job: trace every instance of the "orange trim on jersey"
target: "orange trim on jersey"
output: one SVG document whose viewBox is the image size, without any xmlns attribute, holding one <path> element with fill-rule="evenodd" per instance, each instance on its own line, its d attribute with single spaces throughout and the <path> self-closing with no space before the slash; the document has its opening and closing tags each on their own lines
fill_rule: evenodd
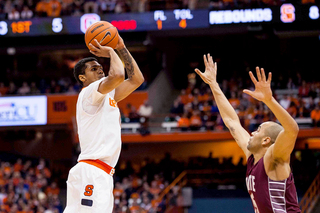
<svg viewBox="0 0 320 213">
<path fill-rule="evenodd" d="M 97 159 L 98 160 L 81 160 L 78 162 L 83 162 L 97 167 L 101 169 L 110 175 L 113 176 L 114 172 L 115 174 L 115 169 L 102 161 Z"/>
</svg>

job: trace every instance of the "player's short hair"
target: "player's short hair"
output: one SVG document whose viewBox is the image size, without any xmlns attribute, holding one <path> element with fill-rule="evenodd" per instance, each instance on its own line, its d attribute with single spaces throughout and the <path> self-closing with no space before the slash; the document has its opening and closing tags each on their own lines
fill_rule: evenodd
<svg viewBox="0 0 320 213">
<path fill-rule="evenodd" d="M 98 62 L 99 61 L 95 58 L 93 57 L 86 57 L 88 58 L 84 58 L 77 62 L 77 63 L 74 68 L 74 73 L 73 71 L 75 79 L 79 82 L 81 86 L 83 86 L 83 82 L 79 79 L 79 75 L 83 75 L 85 74 L 86 64 L 87 62 L 94 61 Z"/>
<path fill-rule="evenodd" d="M 271 141 L 271 144 L 273 144 L 276 140 L 279 134 L 284 128 L 279 124 L 275 122 L 270 121 L 268 126 L 265 130 L 265 132 L 264 130 L 265 136 L 270 137 Z"/>
</svg>

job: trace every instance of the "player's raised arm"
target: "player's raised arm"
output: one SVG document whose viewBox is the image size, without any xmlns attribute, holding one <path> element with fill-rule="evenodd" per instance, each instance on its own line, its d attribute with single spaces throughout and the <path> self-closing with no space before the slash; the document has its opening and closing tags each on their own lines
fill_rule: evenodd
<svg viewBox="0 0 320 213">
<path fill-rule="evenodd" d="M 216 80 L 217 70 L 217 64 L 213 62 L 212 56 L 208 55 L 203 55 L 205 67 L 205 71 L 203 74 L 199 69 L 195 69 L 195 71 L 202 79 L 206 83 L 210 86 L 219 110 L 219 112 L 225 124 L 228 128 L 239 146 L 244 152 L 247 158 L 252 154 L 248 151 L 247 147 L 250 136 L 249 134 L 241 125 L 239 118 L 234 109 L 225 96 L 220 88 L 220 87 Z"/>
<path fill-rule="evenodd" d="M 109 93 L 111 91 L 117 87 L 124 81 L 124 77 L 125 75 L 124 70 L 121 59 L 119 57 L 116 53 L 111 47 L 105 46 L 101 46 L 98 41 L 94 38 L 94 42 L 96 46 L 92 45 L 91 43 L 89 44 L 91 48 L 90 52 L 95 55 L 99 57 L 105 57 L 110 58 L 110 67 L 108 75 L 105 79 L 103 79 L 99 86 L 98 91 L 103 94 Z"/>
<path fill-rule="evenodd" d="M 114 99 L 118 102 L 125 98 L 135 90 L 144 82 L 144 78 L 135 60 L 132 56 L 129 51 L 126 47 L 122 38 L 119 35 L 119 41 L 117 47 L 116 45 L 116 50 L 117 50 L 125 65 L 125 68 L 128 78 L 117 87 L 115 93 Z"/>
<path fill-rule="evenodd" d="M 244 90 L 243 92 L 250 95 L 256 99 L 265 103 L 274 114 L 281 124 L 284 129 L 279 134 L 273 146 L 270 147 L 271 154 L 272 160 L 279 162 L 289 162 L 291 153 L 294 148 L 295 143 L 298 133 L 299 129 L 297 124 L 295 120 L 291 116 L 275 99 L 272 95 L 271 86 L 270 88 L 272 74 L 270 72 L 267 79 L 263 68 L 259 69 L 259 67 L 256 67 L 256 70 L 258 81 L 254 76 L 251 71 L 249 74 L 255 86 L 255 91 Z"/>
</svg>

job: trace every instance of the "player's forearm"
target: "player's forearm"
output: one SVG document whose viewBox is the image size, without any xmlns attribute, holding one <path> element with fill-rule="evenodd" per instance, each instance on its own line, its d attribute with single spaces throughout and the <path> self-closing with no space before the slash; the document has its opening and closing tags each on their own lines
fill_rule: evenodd
<svg viewBox="0 0 320 213">
<path fill-rule="evenodd" d="M 279 121 L 283 127 L 286 132 L 294 135 L 298 134 L 299 129 L 298 125 L 292 116 L 276 101 L 274 97 L 273 97 L 269 100 L 264 102 L 269 108 L 273 113 L 275 116 Z"/>
<path fill-rule="evenodd" d="M 216 82 L 214 83 L 212 83 L 209 85 L 212 91 L 215 100 L 219 110 L 219 112 L 226 126 L 229 128 L 230 121 L 231 122 L 235 122 L 233 121 L 240 122 L 237 114 L 232 106 L 226 97 L 223 93 L 218 83 Z"/>
<path fill-rule="evenodd" d="M 118 52 L 123 61 L 125 65 L 125 69 L 128 76 L 128 79 L 133 82 L 140 85 L 144 82 L 144 78 L 136 62 L 126 47 L 122 47 L 124 48 L 118 49 Z"/>
<path fill-rule="evenodd" d="M 112 78 L 113 77 L 123 79 L 122 82 L 124 79 L 125 74 L 121 59 L 119 57 L 116 53 L 115 51 L 111 51 L 110 54 L 110 69 L 108 75 L 108 76 Z"/>
</svg>

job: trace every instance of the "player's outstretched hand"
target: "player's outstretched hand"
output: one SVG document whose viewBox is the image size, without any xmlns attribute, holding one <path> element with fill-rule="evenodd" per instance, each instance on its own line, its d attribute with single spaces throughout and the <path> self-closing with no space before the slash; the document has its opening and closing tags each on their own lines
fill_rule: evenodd
<svg viewBox="0 0 320 213">
<path fill-rule="evenodd" d="M 89 45 L 91 49 L 90 52 L 91 53 L 99 57 L 105 57 L 109 58 L 110 56 L 110 51 L 114 51 L 113 48 L 106 46 L 99 45 L 101 44 L 95 39 L 93 40 L 95 41 L 93 41 L 95 45 L 93 45 L 90 43 Z"/>
<path fill-rule="evenodd" d="M 217 64 L 215 61 L 214 63 L 212 57 L 208 52 L 207 56 L 205 55 L 203 56 L 204 60 L 205 67 L 205 71 L 204 73 L 202 72 L 197 68 L 196 67 L 195 71 L 202 79 L 205 83 L 209 84 L 214 83 L 216 82 L 217 68 Z"/>
<path fill-rule="evenodd" d="M 246 89 L 242 91 L 247 94 L 260 101 L 264 102 L 268 101 L 272 99 L 272 95 L 271 84 L 272 74 L 273 73 L 269 72 L 268 77 L 268 79 L 266 79 L 265 72 L 263 68 L 256 67 L 256 72 L 258 80 L 258 82 L 251 71 L 249 73 L 251 79 L 255 86 L 255 90 L 253 91 L 248 90 Z"/>
</svg>

